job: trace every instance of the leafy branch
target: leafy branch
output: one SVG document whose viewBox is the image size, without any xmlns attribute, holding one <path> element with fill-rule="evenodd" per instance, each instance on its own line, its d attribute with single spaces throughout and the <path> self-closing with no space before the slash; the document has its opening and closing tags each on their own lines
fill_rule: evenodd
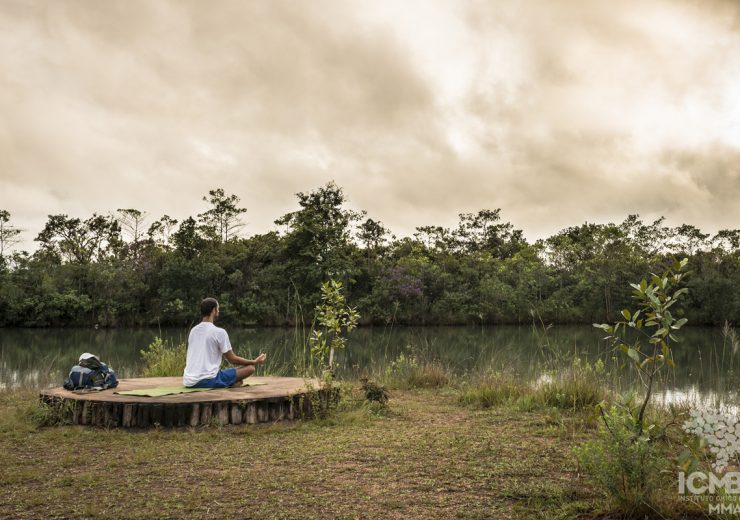
<svg viewBox="0 0 740 520">
<path fill-rule="evenodd" d="M 342 283 L 331 279 L 321 285 L 321 302 L 315 307 L 315 320 L 321 327 L 313 328 L 309 339 L 312 355 L 324 364 L 328 354 L 328 367 L 330 371 L 334 369 L 334 357 L 335 351 L 346 347 L 346 338 L 343 334 L 349 332 L 355 328 L 359 319 L 359 314 L 356 309 L 347 305 L 345 297 L 342 293 Z"/>
<path fill-rule="evenodd" d="M 632 313 L 628 308 L 621 311 L 623 319 L 613 324 L 593 324 L 609 334 L 605 339 L 611 341 L 615 349 L 621 350 L 636 369 L 646 390 L 645 396 L 638 413 L 636 424 L 638 437 L 642 434 L 644 425 L 644 415 L 651 397 L 655 378 L 665 366 L 675 368 L 672 351 L 673 345 L 679 341 L 675 333 L 688 322 L 686 318 L 677 319 L 670 310 L 689 289 L 677 287 L 688 274 L 685 270 L 689 260 L 685 259 L 675 263 L 661 275 L 651 274 L 650 283 L 645 278 L 638 284 L 629 284 L 633 289 L 633 297 L 638 303 L 638 309 Z M 636 331 L 638 336 L 634 341 L 628 341 L 628 331 Z"/>
</svg>

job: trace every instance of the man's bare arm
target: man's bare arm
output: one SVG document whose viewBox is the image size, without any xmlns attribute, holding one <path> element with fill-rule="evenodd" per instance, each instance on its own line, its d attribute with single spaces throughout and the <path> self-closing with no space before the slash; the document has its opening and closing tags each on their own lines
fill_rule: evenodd
<svg viewBox="0 0 740 520">
<path fill-rule="evenodd" d="M 237 356 L 232 349 L 223 355 L 231 364 L 244 366 L 248 366 L 252 365 L 255 366 L 264 363 L 266 359 L 266 354 L 263 353 L 253 360 L 251 360 Z"/>
</svg>

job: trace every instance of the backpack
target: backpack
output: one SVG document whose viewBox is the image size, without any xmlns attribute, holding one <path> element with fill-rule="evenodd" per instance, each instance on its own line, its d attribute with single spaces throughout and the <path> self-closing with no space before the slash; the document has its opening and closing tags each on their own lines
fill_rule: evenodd
<svg viewBox="0 0 740 520">
<path fill-rule="evenodd" d="M 79 357 L 78 365 L 73 366 L 68 377 L 64 382 L 64 388 L 69 390 L 97 391 L 116 387 L 118 382 L 114 371 L 92 354 L 86 353 Z"/>
</svg>

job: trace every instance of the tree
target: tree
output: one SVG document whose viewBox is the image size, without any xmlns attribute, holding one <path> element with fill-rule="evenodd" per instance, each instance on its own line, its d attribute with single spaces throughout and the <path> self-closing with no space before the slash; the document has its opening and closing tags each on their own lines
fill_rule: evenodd
<svg viewBox="0 0 740 520">
<path fill-rule="evenodd" d="M 44 228 L 35 240 L 41 243 L 41 249 L 62 261 L 86 264 L 96 260 L 100 260 L 121 246 L 120 229 L 116 219 L 95 214 L 83 222 L 78 218 L 70 218 L 65 214 L 59 215 L 49 215 L 49 219 Z"/>
<path fill-rule="evenodd" d="M 449 251 L 451 244 L 451 240 L 452 235 L 449 229 L 441 226 L 421 226 L 416 228 L 416 232 L 414 236 L 417 240 L 425 245 L 427 249 L 435 251 Z"/>
<path fill-rule="evenodd" d="M 202 250 L 204 239 L 199 235 L 196 221 L 191 217 L 187 217 L 180 225 L 178 229 L 172 236 L 176 249 L 182 256 L 189 259 L 195 257 Z"/>
<path fill-rule="evenodd" d="M 726 229 L 724 230 L 720 230 L 712 239 L 712 243 L 716 244 L 717 247 L 729 253 L 740 251 L 740 230 L 732 230 Z"/>
<path fill-rule="evenodd" d="M 23 231 L 10 224 L 10 213 L 6 210 L 0 210 L 0 261 L 4 261 L 5 254 L 16 244 L 20 241 L 20 233 Z"/>
<path fill-rule="evenodd" d="M 358 238 L 367 250 L 376 250 L 385 244 L 386 240 L 385 237 L 389 234 L 389 230 L 383 226 L 381 222 L 369 218 L 359 226 L 357 236 Z"/>
<path fill-rule="evenodd" d="M 359 220 L 364 214 L 342 208 L 346 201 L 343 191 L 332 181 L 309 193 L 297 193 L 301 210 L 286 214 L 274 222 L 278 225 L 285 225 L 289 230 L 284 240 L 288 262 L 292 267 L 296 268 L 311 279 L 306 281 L 309 287 L 314 287 L 328 277 L 343 277 L 353 270 L 350 254 L 350 224 Z"/>
<path fill-rule="evenodd" d="M 139 250 L 139 243 L 141 238 L 144 234 L 144 222 L 148 216 L 148 212 L 144 212 L 134 209 L 117 209 L 118 216 L 116 217 L 122 232 L 127 235 L 131 244 L 131 249 L 134 259 L 138 258 Z"/>
<path fill-rule="evenodd" d="M 244 223 L 240 221 L 240 215 L 246 212 L 247 209 L 238 207 L 240 200 L 239 196 L 233 195 L 227 196 L 222 188 L 209 191 L 209 197 L 204 196 L 202 200 L 211 204 L 211 208 L 205 212 L 197 215 L 203 232 L 208 237 L 224 243 L 237 237 L 239 229 L 243 227 Z"/>
<path fill-rule="evenodd" d="M 165 214 L 158 220 L 152 223 L 147 231 L 147 235 L 152 242 L 165 248 L 165 249 L 169 247 L 170 238 L 175 225 L 178 223 L 178 220 L 172 218 Z"/>
<path fill-rule="evenodd" d="M 500 209 L 492 210 L 483 209 L 476 214 L 470 213 L 463 213 L 459 214 L 460 221 L 457 229 L 454 233 L 456 245 L 464 252 L 469 253 L 487 251 L 499 258 L 505 258 L 510 256 L 520 249 L 525 243 L 521 230 L 515 230 L 512 224 L 505 222 L 501 222 Z"/>
<path fill-rule="evenodd" d="M 634 291 L 634 296 L 640 307 L 632 312 L 628 309 L 622 310 L 623 319 L 612 325 L 606 323 L 593 325 L 608 333 L 607 339 L 627 356 L 639 375 L 645 390 L 645 394 L 636 419 L 637 436 L 642 435 L 644 427 L 644 415 L 651 398 L 655 379 L 664 366 L 674 367 L 672 345 L 677 342 L 676 332 L 688 322 L 687 318 L 677 319 L 670 310 L 689 289 L 677 287 L 686 275 L 685 269 L 688 259 L 675 263 L 660 276 L 652 274 L 650 283 L 644 279 L 638 284 L 630 284 Z M 637 332 L 638 338 L 634 341 L 627 338 L 632 330 Z"/>
<path fill-rule="evenodd" d="M 631 214 L 619 225 L 625 236 L 636 251 L 638 255 L 650 261 L 654 261 L 661 254 L 667 251 L 667 247 L 670 240 L 673 235 L 673 231 L 669 228 L 664 226 L 665 217 L 660 217 L 648 225 L 644 224 L 637 214 Z"/>
<path fill-rule="evenodd" d="M 692 225 L 684 224 L 673 230 L 673 242 L 670 246 L 671 250 L 677 255 L 682 255 L 691 256 L 700 251 L 709 249 L 709 241 L 708 243 L 709 234 L 702 233 L 700 229 Z"/>
<path fill-rule="evenodd" d="M 321 365 L 328 366 L 330 372 L 334 367 L 334 359 L 335 351 L 344 348 L 347 340 L 344 334 L 351 332 L 356 326 L 359 316 L 355 309 L 347 305 L 342 290 L 342 283 L 331 279 L 321 285 L 321 301 L 315 310 L 315 318 L 321 328 L 313 329 L 309 340 L 312 346 L 312 353 L 319 361 Z M 328 365 L 326 365 L 326 358 L 328 354 Z"/>
</svg>

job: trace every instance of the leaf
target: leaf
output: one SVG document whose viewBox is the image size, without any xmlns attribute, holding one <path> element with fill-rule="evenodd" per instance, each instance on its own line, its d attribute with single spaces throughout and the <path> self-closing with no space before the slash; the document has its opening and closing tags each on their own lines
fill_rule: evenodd
<svg viewBox="0 0 740 520">
<path fill-rule="evenodd" d="M 631 321 L 631 314 L 629 310 L 627 309 L 625 309 L 621 311 L 622 316 L 626 319 L 626 320 Z"/>
<path fill-rule="evenodd" d="M 681 328 L 682 326 L 688 322 L 688 319 L 686 318 L 682 318 L 674 323 L 671 327 L 672 329 L 677 330 Z"/>
<path fill-rule="evenodd" d="M 640 361 L 639 355 L 637 351 L 636 350 L 632 348 L 628 348 L 626 352 L 626 353 L 635 363 L 639 363 Z"/>
<path fill-rule="evenodd" d="M 640 283 L 640 291 L 644 293 L 647 288 L 647 282 L 644 278 Z"/>
</svg>

